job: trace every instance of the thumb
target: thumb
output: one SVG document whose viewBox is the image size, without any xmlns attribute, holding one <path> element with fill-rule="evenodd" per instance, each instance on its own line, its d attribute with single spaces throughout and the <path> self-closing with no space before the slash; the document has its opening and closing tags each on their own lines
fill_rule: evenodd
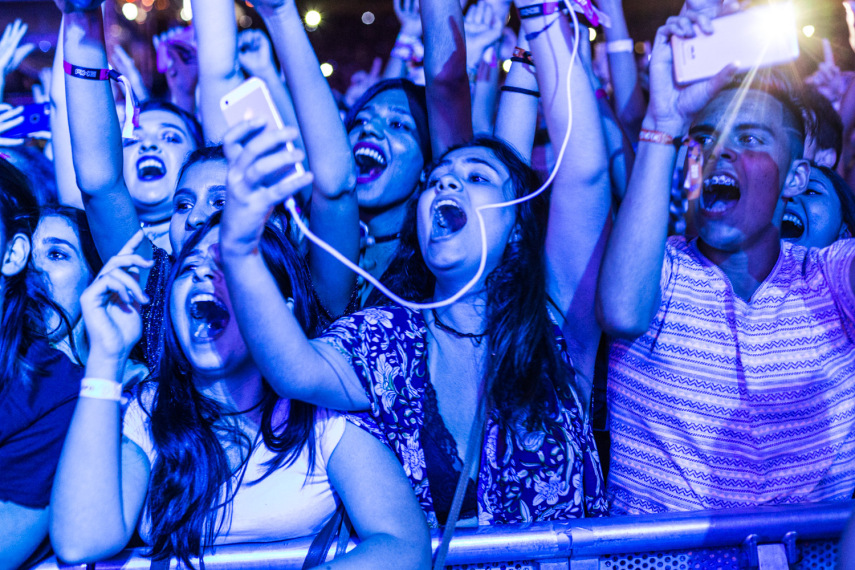
<svg viewBox="0 0 855 570">
<path fill-rule="evenodd" d="M 382 66 L 383 62 L 382 58 L 376 56 L 373 61 L 371 69 L 369 75 L 373 78 L 378 78 L 382 70 Z"/>
</svg>

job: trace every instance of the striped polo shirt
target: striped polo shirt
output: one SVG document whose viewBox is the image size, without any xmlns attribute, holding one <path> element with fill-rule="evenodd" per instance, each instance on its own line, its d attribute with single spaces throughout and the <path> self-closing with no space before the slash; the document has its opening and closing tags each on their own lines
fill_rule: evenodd
<svg viewBox="0 0 855 570">
<path fill-rule="evenodd" d="M 611 425 L 611 463 L 608 486 L 612 514 L 728 508 L 809 501 L 843 500 L 852 497 L 855 479 L 855 306 L 848 272 L 855 255 L 855 240 L 842 240 L 825 249 L 809 249 L 784 242 L 776 265 L 748 303 L 735 295 L 725 274 L 699 252 L 696 242 L 673 236 L 667 243 L 661 279 L 661 304 L 646 333 L 633 341 L 617 340 L 610 353 L 608 388 Z"/>
</svg>

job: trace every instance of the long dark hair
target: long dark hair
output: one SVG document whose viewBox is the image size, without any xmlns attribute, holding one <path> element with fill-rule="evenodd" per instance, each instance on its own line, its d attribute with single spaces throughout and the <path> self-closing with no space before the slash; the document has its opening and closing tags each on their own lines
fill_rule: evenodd
<svg viewBox="0 0 855 570">
<path fill-rule="evenodd" d="M 545 193 L 516 206 L 517 235 L 506 245 L 501 261 L 486 279 L 487 301 L 487 361 L 486 370 L 488 405 L 497 411 L 501 420 L 508 424 L 522 418 L 530 430 L 550 422 L 555 396 L 569 397 L 574 388 L 574 371 L 562 358 L 556 346 L 553 323 L 547 308 L 549 301 L 546 289 L 545 241 L 549 204 L 549 196 Z M 391 277 L 388 284 L 395 293 L 411 300 L 422 300 L 432 295 L 435 279 L 426 266 L 418 246 L 416 231 L 416 212 L 414 204 L 402 229 L 401 243 L 390 266 Z M 515 198 L 525 196 L 540 186 L 539 175 L 506 143 L 491 136 L 478 136 L 469 142 L 452 148 L 445 155 L 461 148 L 480 147 L 489 150 L 508 170 Z M 425 170 L 430 173 L 442 158 Z M 422 192 L 428 176 L 423 176 Z"/>
<path fill-rule="evenodd" d="M 830 181 L 835 194 L 840 201 L 842 221 L 843 226 L 847 229 L 850 236 L 855 236 L 855 196 L 848 184 L 837 172 L 827 166 L 823 166 L 812 163 L 811 168 L 816 170 L 825 176 Z"/>
<path fill-rule="evenodd" d="M 43 373 L 42 366 L 47 359 L 47 352 L 34 353 L 30 350 L 38 340 L 46 341 L 43 316 L 48 308 L 62 312 L 60 308 L 49 299 L 38 277 L 26 268 L 14 275 L 4 276 L 5 286 L 2 291 L 2 314 L 0 318 L 0 394 L 14 384 L 30 389 L 34 378 Z M 31 242 L 39 217 L 39 208 L 25 176 L 7 161 L 0 158 L 0 220 L 3 244 L 8 244 L 16 234 L 22 234 Z M 49 350 L 49 345 L 44 342 L 45 351 Z"/>
<path fill-rule="evenodd" d="M 230 411 L 198 391 L 193 381 L 193 370 L 177 339 L 170 312 L 166 311 L 164 322 L 164 349 L 153 379 L 156 392 L 150 413 L 152 437 L 157 456 L 151 472 L 148 503 L 152 524 L 152 557 L 160 559 L 175 555 L 190 567 L 190 556 L 201 556 L 205 547 L 211 545 L 230 516 L 230 504 L 235 492 L 231 477 L 241 469 L 251 453 L 253 441 L 229 419 Z M 260 250 L 283 295 L 295 299 L 294 314 L 309 337 L 316 336 L 319 331 L 317 301 L 310 284 L 308 270 L 293 245 L 268 224 L 263 233 Z M 308 447 L 310 470 L 314 462 L 314 406 L 298 401 L 290 401 L 287 421 L 274 424 L 274 412 L 280 397 L 263 381 L 261 437 L 265 446 L 277 454 L 268 464 L 267 474 L 296 460 L 304 447 Z M 218 212 L 195 232 L 184 246 L 172 268 L 166 294 L 171 297 L 172 286 L 185 258 L 221 219 Z M 242 461 L 236 470 L 230 466 L 225 447 L 232 444 L 241 449 Z"/>
</svg>

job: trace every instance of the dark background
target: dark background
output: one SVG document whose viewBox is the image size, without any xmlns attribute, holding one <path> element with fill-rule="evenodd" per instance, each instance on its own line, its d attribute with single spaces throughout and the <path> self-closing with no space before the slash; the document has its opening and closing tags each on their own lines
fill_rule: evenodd
<svg viewBox="0 0 855 570">
<path fill-rule="evenodd" d="M 331 62 L 335 69 L 330 81 L 334 88 L 343 91 L 348 86 L 350 75 L 356 70 L 369 68 L 375 56 L 388 57 L 398 30 L 398 23 L 392 8 L 392 0 L 297 0 L 301 13 L 313 8 L 323 15 L 321 26 L 308 34 L 321 62 Z M 154 73 L 154 52 L 151 42 L 152 36 L 180 23 L 179 12 L 184 0 L 107 0 L 113 10 L 108 10 L 107 29 L 108 41 L 119 42 L 133 56 L 145 79 L 153 78 L 152 93 L 157 97 L 166 88 L 163 79 Z M 0 28 L 19 17 L 30 26 L 26 40 L 39 46 L 7 80 L 6 100 L 13 103 L 27 102 L 32 82 L 37 80 L 38 70 L 51 64 L 60 18 L 59 10 L 49 1 L 24 1 L 0 0 Z M 820 38 L 826 37 L 831 40 L 838 65 L 843 69 L 855 68 L 855 56 L 849 47 L 844 11 L 839 0 L 795 0 L 800 28 L 807 24 L 813 25 L 817 31 L 811 39 L 801 35 L 802 55 L 798 64 L 804 73 L 810 73 L 822 57 Z M 631 35 L 637 41 L 652 39 L 658 26 L 680 9 L 683 0 L 623 0 Z M 263 27 L 260 17 L 243 2 L 236 2 L 236 10 L 244 26 Z M 120 6 L 129 1 L 134 2 L 145 16 L 129 22 L 121 15 Z M 362 13 L 370 10 L 376 18 L 370 26 L 362 23 Z"/>
</svg>

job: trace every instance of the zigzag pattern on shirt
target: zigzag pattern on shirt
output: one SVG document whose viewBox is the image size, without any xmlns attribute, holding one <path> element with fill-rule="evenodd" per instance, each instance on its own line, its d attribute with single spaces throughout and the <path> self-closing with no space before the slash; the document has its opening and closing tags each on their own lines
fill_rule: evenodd
<svg viewBox="0 0 855 570">
<path fill-rule="evenodd" d="M 777 266 L 748 303 L 735 296 L 723 274 L 698 252 L 696 245 L 679 238 L 668 239 L 662 274 L 662 302 L 646 334 L 632 341 L 615 340 L 610 357 L 608 396 L 612 417 L 612 461 L 609 484 L 616 511 L 651 512 L 661 509 L 716 508 L 847 498 L 855 484 L 855 299 L 849 281 L 849 269 L 855 256 L 855 240 L 843 240 L 824 250 L 810 250 L 784 243 Z"/>
</svg>

